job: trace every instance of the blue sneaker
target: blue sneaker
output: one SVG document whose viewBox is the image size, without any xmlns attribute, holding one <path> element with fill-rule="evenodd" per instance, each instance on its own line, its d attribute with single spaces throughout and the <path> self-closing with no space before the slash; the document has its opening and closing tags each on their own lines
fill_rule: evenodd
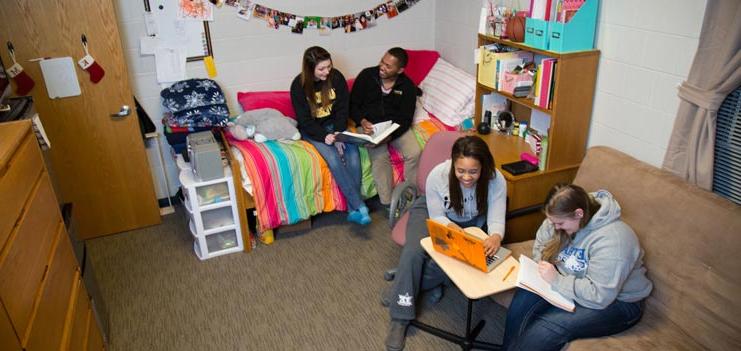
<svg viewBox="0 0 741 351">
<path fill-rule="evenodd" d="M 355 211 L 350 212 L 347 218 L 348 221 L 356 223 L 362 225 L 366 225 L 370 223 L 371 223 L 371 219 L 368 214 L 368 209 L 364 206 L 359 209 Z"/>
</svg>

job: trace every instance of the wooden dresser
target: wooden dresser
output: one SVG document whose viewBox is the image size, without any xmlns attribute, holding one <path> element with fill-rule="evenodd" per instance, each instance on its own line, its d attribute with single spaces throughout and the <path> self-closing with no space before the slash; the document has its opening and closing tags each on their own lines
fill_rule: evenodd
<svg viewBox="0 0 741 351">
<path fill-rule="evenodd" d="M 78 265 L 58 207 L 57 201 L 29 120 L 0 124 L 0 303 L 0 350 L 104 350 L 104 342 L 92 312 L 90 298 L 81 279 Z"/>
</svg>

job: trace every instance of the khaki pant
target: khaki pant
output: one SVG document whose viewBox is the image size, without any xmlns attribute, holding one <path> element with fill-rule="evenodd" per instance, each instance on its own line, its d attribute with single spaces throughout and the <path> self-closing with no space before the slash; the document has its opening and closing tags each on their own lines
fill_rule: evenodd
<svg viewBox="0 0 741 351">
<path fill-rule="evenodd" d="M 372 163 L 371 169 L 378 193 L 381 204 L 386 205 L 390 204 L 393 187 L 393 175 L 388 150 L 388 144 L 392 145 L 395 149 L 401 153 L 404 161 L 404 179 L 416 184 L 416 177 L 418 162 L 421 150 L 414 134 L 414 132 L 411 128 L 399 137 L 386 144 L 382 144 L 372 148 L 367 148 L 370 159 Z"/>
</svg>

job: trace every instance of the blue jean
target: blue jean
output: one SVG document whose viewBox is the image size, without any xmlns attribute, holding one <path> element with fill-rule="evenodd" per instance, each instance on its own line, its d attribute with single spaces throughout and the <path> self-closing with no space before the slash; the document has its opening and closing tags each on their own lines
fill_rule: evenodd
<svg viewBox="0 0 741 351">
<path fill-rule="evenodd" d="M 361 192 L 361 169 L 360 158 L 358 148 L 356 144 L 345 143 L 344 153 L 341 156 L 334 145 L 328 145 L 323 142 L 316 141 L 306 137 L 305 140 L 311 143 L 322 156 L 329 167 L 330 171 L 347 201 L 349 211 L 354 211 L 365 205 L 362 199 Z"/>
<path fill-rule="evenodd" d="M 644 307 L 643 301 L 629 303 L 616 300 L 604 309 L 592 309 L 577 305 L 574 312 L 568 312 L 554 306 L 536 294 L 523 289 L 518 288 L 507 313 L 502 350 L 559 350 L 567 343 L 575 339 L 607 336 L 624 331 L 636 324 L 641 318 Z"/>
</svg>

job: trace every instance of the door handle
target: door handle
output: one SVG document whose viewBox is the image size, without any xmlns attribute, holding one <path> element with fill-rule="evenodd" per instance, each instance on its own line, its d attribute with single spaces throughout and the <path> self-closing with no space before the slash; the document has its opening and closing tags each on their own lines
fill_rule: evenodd
<svg viewBox="0 0 741 351">
<path fill-rule="evenodd" d="M 119 111 L 116 113 L 111 114 L 110 117 L 119 118 L 123 118 L 129 115 L 131 111 L 129 105 L 122 105 Z"/>
</svg>

